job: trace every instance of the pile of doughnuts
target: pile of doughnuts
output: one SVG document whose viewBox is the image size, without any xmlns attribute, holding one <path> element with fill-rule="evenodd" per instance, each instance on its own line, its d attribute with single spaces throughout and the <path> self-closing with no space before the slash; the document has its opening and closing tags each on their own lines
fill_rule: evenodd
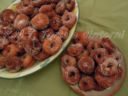
<svg viewBox="0 0 128 96">
<path fill-rule="evenodd" d="M 69 86 L 78 93 L 95 90 L 96 91 L 101 91 L 114 85 L 115 82 L 121 78 L 124 71 L 123 70 L 122 66 L 120 66 L 123 58 L 121 53 L 117 48 L 111 41 L 109 38 L 105 37 L 101 38 L 101 37 L 90 39 L 91 35 L 90 38 L 85 32 L 79 31 L 75 34 L 75 35 L 73 40 L 66 50 L 62 55 L 61 60 L 61 66 L 62 76 L 65 82 L 67 82 Z M 75 90 L 76 86 L 79 87 Z M 82 95 L 85 96 L 89 96 L 87 95 Z M 91 96 L 93 95 L 88 95 Z"/>
<path fill-rule="evenodd" d="M 76 17 L 72 12 L 75 7 L 75 0 L 26 0 L 22 0 L 22 1 L 17 4 L 16 3 L 16 7 L 15 11 L 11 9 L 7 9 L 3 10 L 0 14 L 0 49 L 1 53 L 0 58 L 0 68 L 5 68 L 9 71 L 12 72 L 16 72 L 22 69 L 23 68 L 27 68 L 33 65 L 35 61 L 39 60 L 41 61 L 47 58 L 52 55 L 56 54 L 61 48 L 63 43 L 68 37 L 70 29 L 73 27 L 76 22 Z"/>
</svg>

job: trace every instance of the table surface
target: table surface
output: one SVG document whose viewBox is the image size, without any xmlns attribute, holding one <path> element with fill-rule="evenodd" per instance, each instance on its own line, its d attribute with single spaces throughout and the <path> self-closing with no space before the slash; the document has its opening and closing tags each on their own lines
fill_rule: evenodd
<svg viewBox="0 0 128 96">
<path fill-rule="evenodd" d="M 78 0 L 80 9 L 80 19 L 78 25 L 77 30 L 83 30 L 92 34 L 96 34 L 104 36 L 109 36 L 112 40 L 121 50 L 124 54 L 127 64 L 128 62 L 128 10 L 127 12 L 128 6 L 128 0 Z M 0 96 L 80 96 L 71 90 L 63 80 L 61 75 L 60 66 L 60 57 L 58 57 L 58 58 L 51 63 L 51 64 L 44 68 L 40 71 L 35 73 L 32 75 L 19 79 L 14 80 L 10 80 L 0 79 Z M 114 96 L 127 96 L 128 92 L 128 75 L 123 86 L 122 87 Z M 0 11 L 1 11 L 9 5 L 13 0 L 0 0 Z"/>
</svg>

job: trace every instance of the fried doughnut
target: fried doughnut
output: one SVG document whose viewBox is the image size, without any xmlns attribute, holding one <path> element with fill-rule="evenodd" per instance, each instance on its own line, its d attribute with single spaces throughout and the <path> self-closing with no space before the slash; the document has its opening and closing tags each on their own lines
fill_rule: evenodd
<svg viewBox="0 0 128 96">
<path fill-rule="evenodd" d="M 14 26 L 15 28 L 20 30 L 27 26 L 29 23 L 29 17 L 24 14 L 21 14 L 17 15 L 17 16 L 14 22 Z"/>
<path fill-rule="evenodd" d="M 104 48 L 102 43 L 102 39 L 101 38 L 97 40 L 95 40 L 95 45 L 94 43 L 95 48 Z"/>
<path fill-rule="evenodd" d="M 38 37 L 38 33 L 32 26 L 28 26 L 28 27 L 23 28 L 20 33 L 19 35 L 19 39 L 22 41 L 30 40 L 31 39 L 35 37 Z"/>
<path fill-rule="evenodd" d="M 73 11 L 73 10 L 75 7 L 75 0 L 67 0 L 67 6 L 66 6 L 68 11 Z"/>
<path fill-rule="evenodd" d="M 102 91 L 106 89 L 104 88 L 98 84 L 96 82 L 95 88 L 93 88 L 97 91 Z"/>
<path fill-rule="evenodd" d="M 50 1 L 50 3 L 57 3 L 61 0 L 47 0 L 45 1 Z"/>
<path fill-rule="evenodd" d="M 32 18 L 38 14 L 39 14 L 39 8 L 35 8 L 33 14 L 32 12 L 31 18 Z"/>
<path fill-rule="evenodd" d="M 73 57 L 67 54 L 63 55 L 61 59 L 61 63 L 65 66 L 76 66 L 76 61 L 75 57 Z"/>
<path fill-rule="evenodd" d="M 12 57 L 8 57 L 6 65 L 7 70 L 10 72 L 15 72 L 19 71 L 22 67 L 22 63 L 21 59 L 15 56 L 10 56 Z"/>
<path fill-rule="evenodd" d="M 33 38 L 32 39 L 32 40 L 25 41 L 27 42 L 24 44 L 24 48 L 25 50 L 28 54 L 33 56 L 39 54 L 39 53 L 41 49 L 41 44 L 37 38 L 35 37 Z"/>
<path fill-rule="evenodd" d="M 29 1 L 23 1 L 19 2 L 16 6 L 16 11 L 21 14 L 31 15 L 33 12 L 34 8 L 31 2 Z"/>
<path fill-rule="evenodd" d="M 104 76 L 96 70 L 95 75 L 95 79 L 99 85 L 103 87 L 103 88 L 107 88 L 113 85 L 117 79 L 115 76 L 111 76 L 107 77 L 109 76 Z"/>
<path fill-rule="evenodd" d="M 16 16 L 16 13 L 14 12 L 10 9 L 5 9 L 2 13 L 3 20 L 7 22 L 12 23 L 14 20 Z"/>
<path fill-rule="evenodd" d="M 2 22 L 3 21 L 0 17 L 0 22 Z"/>
<path fill-rule="evenodd" d="M 60 27 L 60 28 L 57 34 L 59 36 L 60 36 L 63 41 L 67 39 L 69 35 L 69 29 L 67 27 L 64 26 Z"/>
<path fill-rule="evenodd" d="M 118 51 L 116 51 L 112 53 L 112 56 L 118 61 L 118 65 L 119 63 L 120 65 L 123 58 L 120 52 Z"/>
<path fill-rule="evenodd" d="M 52 17 L 53 13 L 52 14 L 53 10 L 51 5 L 42 5 L 40 9 L 39 10 L 40 13 L 44 13 L 45 14 L 49 17 Z"/>
<path fill-rule="evenodd" d="M 9 41 L 14 44 L 17 44 L 19 41 L 18 37 L 19 39 L 19 32 L 13 32 L 9 37 Z"/>
<path fill-rule="evenodd" d="M 39 39 L 42 43 L 44 40 L 44 39 L 49 38 L 52 34 L 53 36 L 54 32 L 52 28 L 48 28 L 50 29 L 47 29 L 43 31 L 42 30 L 39 34 Z"/>
<path fill-rule="evenodd" d="M 74 37 L 74 41 L 77 43 L 81 43 L 82 45 L 86 47 L 88 43 L 88 34 L 84 33 L 86 32 L 78 31 L 75 35 Z"/>
<path fill-rule="evenodd" d="M 58 52 L 60 49 L 62 45 L 62 41 L 60 37 L 56 35 L 52 35 L 52 36 L 46 39 L 45 40 L 42 46 L 44 51 L 49 54 L 52 55 Z"/>
<path fill-rule="evenodd" d="M 0 69 L 5 67 L 5 65 L 7 62 L 7 61 L 6 57 L 2 56 L 0 56 Z"/>
<path fill-rule="evenodd" d="M 90 73 L 94 72 L 95 64 L 92 58 L 90 57 L 85 57 L 81 58 L 78 62 L 78 66 L 80 70 L 86 74 L 92 74 Z"/>
<path fill-rule="evenodd" d="M 56 7 L 56 4 L 54 3 L 52 3 L 50 4 L 53 9 L 57 8 Z"/>
<path fill-rule="evenodd" d="M 14 29 L 11 23 L 10 25 L 8 22 L 0 22 L 0 35 L 7 37 L 14 31 Z"/>
<path fill-rule="evenodd" d="M 68 53 L 72 56 L 77 56 L 81 54 L 84 49 L 82 45 L 79 43 L 75 43 L 77 44 L 70 44 L 68 48 L 67 49 Z"/>
<path fill-rule="evenodd" d="M 54 30 L 56 31 L 60 29 L 58 28 L 60 28 L 62 24 L 61 17 L 58 15 L 53 16 L 50 20 L 50 27 Z"/>
<path fill-rule="evenodd" d="M 107 49 L 110 53 L 114 51 L 115 50 L 115 46 L 111 41 L 109 38 L 102 38 L 102 43 L 103 47 Z"/>
<path fill-rule="evenodd" d="M 117 60 L 115 60 L 112 56 L 109 56 L 105 57 L 104 61 L 102 62 L 103 63 L 98 66 L 98 70 L 102 75 L 106 76 L 110 76 L 114 75 L 118 73 L 118 64 Z"/>
<path fill-rule="evenodd" d="M 26 54 L 22 57 L 23 67 L 26 68 L 31 67 L 33 65 L 35 60 L 34 59 L 31 55 L 27 54 Z"/>
<path fill-rule="evenodd" d="M 49 18 L 51 18 L 57 15 L 57 14 L 54 10 L 52 11 L 51 11 L 47 13 L 46 13 Z"/>
<path fill-rule="evenodd" d="M 44 0 L 45 4 L 53 3 L 51 1 L 51 0 Z"/>
<path fill-rule="evenodd" d="M 89 54 L 88 50 L 84 50 L 84 52 L 83 50 L 81 54 L 77 56 L 78 61 L 79 60 L 84 57 L 88 57 L 89 55 Z"/>
<path fill-rule="evenodd" d="M 104 48 L 99 48 L 95 49 L 95 50 L 91 52 L 91 57 L 95 59 L 94 60 L 98 63 L 96 64 L 101 64 L 102 63 L 102 59 L 106 56 L 108 55 L 108 53 L 106 49 Z"/>
<path fill-rule="evenodd" d="M 52 35 L 54 34 L 54 30 L 51 28 L 49 28 L 47 29 L 43 31 L 42 31 L 46 36 L 44 37 L 48 38 Z"/>
<path fill-rule="evenodd" d="M 56 4 L 56 10 L 55 8 L 56 13 L 62 15 L 66 9 L 66 2 L 64 0 L 60 0 L 62 1 L 58 2 L 57 6 Z"/>
<path fill-rule="evenodd" d="M 41 51 L 40 53 L 34 56 L 34 57 L 36 60 L 40 60 L 40 61 L 44 60 L 49 57 L 49 54 L 45 53 L 47 52 Z"/>
<path fill-rule="evenodd" d="M 45 0 L 29 0 L 32 2 L 33 6 L 39 7 L 45 3 Z"/>
<path fill-rule="evenodd" d="M 25 53 L 24 45 L 23 42 L 19 42 L 17 43 L 18 51 L 18 55 L 21 56 Z"/>
<path fill-rule="evenodd" d="M 69 66 L 65 68 L 63 74 L 62 74 L 65 82 L 66 81 L 68 83 L 73 85 L 74 84 L 78 83 L 80 79 L 80 75 L 79 71 L 76 67 L 72 66 Z"/>
<path fill-rule="evenodd" d="M 0 50 L 4 49 L 6 45 L 10 44 L 9 43 L 8 39 L 4 38 L 6 37 L 0 36 Z"/>
<path fill-rule="evenodd" d="M 11 56 L 16 56 L 18 53 L 18 47 L 16 45 L 12 44 L 8 45 L 2 52 L 3 57 L 4 56 L 8 56 L 6 57 Z"/>
<path fill-rule="evenodd" d="M 72 28 L 76 21 L 76 16 L 71 12 L 65 11 L 62 17 L 62 21 L 64 25 L 70 29 Z"/>
<path fill-rule="evenodd" d="M 87 50 L 88 49 L 90 53 L 94 50 L 96 49 L 95 42 L 96 44 L 96 40 L 90 40 L 87 46 Z"/>
<path fill-rule="evenodd" d="M 93 78 L 89 76 L 82 76 L 82 77 L 79 82 L 79 86 L 81 90 L 88 91 L 90 91 L 94 89 L 95 87 L 95 82 Z"/>
<path fill-rule="evenodd" d="M 46 13 L 52 11 L 52 6 L 50 5 L 42 5 L 39 10 L 40 13 Z"/>
<path fill-rule="evenodd" d="M 37 14 L 35 17 L 32 18 L 31 23 L 34 28 L 41 30 L 47 27 L 49 23 L 49 19 L 48 16 L 42 13 Z"/>
<path fill-rule="evenodd" d="M 118 66 L 118 71 L 115 75 L 109 76 L 106 77 L 112 77 L 112 76 L 116 78 L 114 79 L 118 79 L 117 80 L 122 78 L 123 72 L 123 68 L 120 66 Z M 98 67 L 97 70 L 98 72 Z M 102 75 L 100 72 L 99 73 Z"/>
</svg>

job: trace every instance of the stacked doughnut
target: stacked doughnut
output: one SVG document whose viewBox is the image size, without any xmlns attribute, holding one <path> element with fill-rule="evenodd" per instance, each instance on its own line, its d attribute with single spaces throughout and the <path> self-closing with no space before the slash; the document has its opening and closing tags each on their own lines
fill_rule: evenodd
<svg viewBox="0 0 128 96">
<path fill-rule="evenodd" d="M 70 29 L 71 29 L 76 22 L 76 17 L 72 12 L 75 7 L 75 0 L 66 0 L 68 1 L 62 0 L 23 0 L 17 4 L 16 7 L 15 11 L 10 9 L 6 9 L 1 12 L 0 15 L 0 49 L 1 53 L 0 58 L 0 68 L 5 68 L 5 66 L 7 70 L 11 72 L 16 72 L 22 69 L 23 68 L 27 68 L 33 65 L 35 61 L 40 60 L 42 61 L 52 55 L 56 54 L 61 48 L 63 43 L 68 37 Z"/>
<path fill-rule="evenodd" d="M 61 66 L 62 76 L 65 82 L 67 82 L 70 87 L 77 92 L 80 93 L 93 90 L 97 91 L 101 91 L 112 86 L 118 80 L 122 77 L 123 69 L 120 65 L 121 65 L 122 59 L 122 55 L 118 49 L 116 47 L 111 41 L 109 38 L 97 38 L 93 37 L 91 38 L 84 32 L 78 31 L 74 37 L 73 42 L 69 45 L 67 49 L 63 54 L 61 58 Z M 89 96 L 83 93 L 84 95 L 82 96 Z"/>
</svg>

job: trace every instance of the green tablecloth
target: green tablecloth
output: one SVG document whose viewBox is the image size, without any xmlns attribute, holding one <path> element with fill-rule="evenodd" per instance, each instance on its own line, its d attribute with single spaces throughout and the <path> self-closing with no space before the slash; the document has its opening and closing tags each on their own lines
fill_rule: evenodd
<svg viewBox="0 0 128 96">
<path fill-rule="evenodd" d="M 90 32 L 96 34 L 109 35 L 109 37 L 112 37 L 113 42 L 117 44 L 117 45 L 122 51 L 123 52 L 127 62 L 128 64 L 128 10 L 128 0 L 79 0 L 80 12 L 80 18 L 78 26 L 78 30 L 85 30 L 86 32 Z M 60 58 L 58 58 L 48 66 L 36 73 L 27 77 L 21 78 L 22 79 L 10 80 L 0 79 L 0 96 L 79 96 L 75 92 L 70 89 L 64 82 L 61 77 L 60 64 Z M 127 96 L 128 92 L 128 75 L 126 80 L 123 86 L 114 96 Z M 0 10 L 1 10 L 7 7 L 13 0 L 0 0 Z"/>
</svg>

